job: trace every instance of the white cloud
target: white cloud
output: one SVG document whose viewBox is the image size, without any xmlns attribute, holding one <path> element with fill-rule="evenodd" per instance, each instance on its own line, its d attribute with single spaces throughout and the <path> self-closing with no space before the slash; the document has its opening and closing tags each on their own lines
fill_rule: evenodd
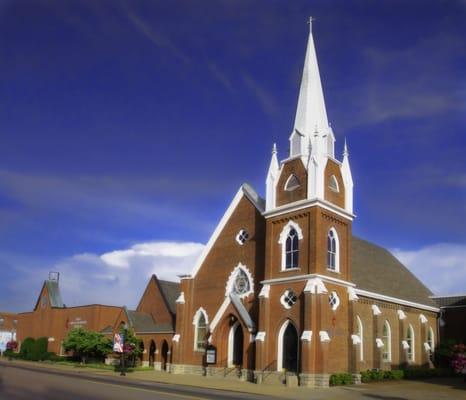
<svg viewBox="0 0 466 400">
<path fill-rule="evenodd" d="M 466 245 L 462 244 L 443 243 L 439 243 L 416 250 L 405 251 L 397 249 L 393 250 L 393 254 L 415 274 L 424 283 L 437 295 L 461 294 L 466 292 Z"/>
<path fill-rule="evenodd" d="M 20 283 L 13 288 L 11 296 L 15 299 L 15 304 L 19 311 L 32 310 L 43 281 L 51 270 L 60 272 L 60 285 L 63 301 L 68 306 L 73 306 L 98 303 L 119 306 L 125 305 L 130 308 L 136 307 L 152 274 L 156 274 L 159 279 L 178 281 L 178 275 L 190 273 L 194 264 L 204 247 L 202 243 L 155 241 L 136 244 L 127 249 L 120 249 L 102 254 L 87 253 L 77 254 L 63 259 L 57 262 L 50 267 L 15 267 Z"/>
</svg>

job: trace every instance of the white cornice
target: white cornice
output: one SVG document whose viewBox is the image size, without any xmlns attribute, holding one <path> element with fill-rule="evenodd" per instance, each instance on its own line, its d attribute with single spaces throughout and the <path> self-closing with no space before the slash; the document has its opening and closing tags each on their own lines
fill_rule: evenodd
<svg viewBox="0 0 466 400">
<path fill-rule="evenodd" d="M 307 199 L 298 201 L 280 206 L 272 210 L 261 213 L 265 218 L 269 218 L 288 213 L 300 210 L 305 208 L 309 208 L 319 206 L 340 216 L 351 221 L 355 218 L 355 215 L 349 213 L 343 209 L 327 201 L 320 199 L 315 198 L 309 200 Z"/>
<path fill-rule="evenodd" d="M 276 284 L 295 281 L 306 280 L 314 278 L 319 278 L 323 281 L 329 283 L 333 283 L 341 286 L 350 287 L 354 287 L 355 285 L 354 283 L 335 278 L 319 274 L 304 274 L 302 275 L 298 275 L 289 277 L 279 278 L 275 278 L 267 280 L 261 281 L 261 284 L 267 284 L 271 285 Z"/>
<path fill-rule="evenodd" d="M 441 310 L 438 308 L 422 304 L 401 299 L 372 292 L 356 288 L 355 291 L 357 295 L 368 297 L 379 300 L 395 303 L 402 305 L 410 306 L 416 308 L 422 309 L 435 312 L 439 312 Z"/>
</svg>

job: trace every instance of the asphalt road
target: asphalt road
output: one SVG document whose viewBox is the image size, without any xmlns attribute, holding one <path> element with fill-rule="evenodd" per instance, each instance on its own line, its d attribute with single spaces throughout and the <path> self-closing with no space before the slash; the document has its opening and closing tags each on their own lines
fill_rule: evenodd
<svg viewBox="0 0 466 400">
<path fill-rule="evenodd" d="M 141 400 L 152 399 L 169 400 L 186 399 L 190 400 L 211 399 L 221 400 L 226 399 L 264 400 L 266 397 L 235 392 L 231 392 L 159 383 L 148 383 L 125 380 L 125 377 L 110 378 L 104 377 L 93 377 L 73 374 L 66 372 L 44 371 L 26 367 L 0 364 L 0 399 L 11 400 L 104 400 L 123 400 L 134 399 Z"/>
</svg>

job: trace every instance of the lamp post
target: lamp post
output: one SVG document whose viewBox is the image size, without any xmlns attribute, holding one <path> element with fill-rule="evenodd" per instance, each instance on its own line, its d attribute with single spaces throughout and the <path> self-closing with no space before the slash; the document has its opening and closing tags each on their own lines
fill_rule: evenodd
<svg viewBox="0 0 466 400">
<path fill-rule="evenodd" d="M 120 376 L 126 376 L 125 369 L 125 355 L 124 350 L 125 346 L 125 342 L 127 331 L 127 325 L 126 323 L 122 323 L 120 329 L 121 342 L 122 346 L 121 361 L 121 369 Z"/>
</svg>

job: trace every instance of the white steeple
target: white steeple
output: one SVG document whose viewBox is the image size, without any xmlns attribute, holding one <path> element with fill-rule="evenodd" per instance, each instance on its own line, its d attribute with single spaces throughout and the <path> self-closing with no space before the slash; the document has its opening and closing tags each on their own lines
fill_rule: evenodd
<svg viewBox="0 0 466 400">
<path fill-rule="evenodd" d="M 276 201 L 275 196 L 276 198 L 276 187 L 278 179 L 279 171 L 279 164 L 277 156 L 277 148 L 274 142 L 273 146 L 271 159 L 267 176 L 266 181 L 266 211 L 270 210 L 275 208 Z"/>
<path fill-rule="evenodd" d="M 352 214 L 353 212 L 353 181 L 349 161 L 349 154 L 347 145 L 345 137 L 343 156 L 343 160 L 342 162 L 341 169 L 342 177 L 345 189 L 345 207 L 346 211 Z"/>
<path fill-rule="evenodd" d="M 317 59 L 312 32 L 312 24 L 313 18 L 311 17 L 309 22 L 310 26 L 309 35 L 302 78 L 301 83 L 295 120 L 293 134 L 295 130 L 303 136 L 306 140 L 300 140 L 302 155 L 305 155 L 308 151 L 307 147 L 310 138 L 312 139 L 316 130 L 319 134 L 320 138 L 324 138 L 329 135 L 334 136 L 329 127 L 324 99 Z M 327 155 L 329 146 L 322 146 L 322 151 Z M 290 154 L 291 157 L 296 154 Z"/>
</svg>

